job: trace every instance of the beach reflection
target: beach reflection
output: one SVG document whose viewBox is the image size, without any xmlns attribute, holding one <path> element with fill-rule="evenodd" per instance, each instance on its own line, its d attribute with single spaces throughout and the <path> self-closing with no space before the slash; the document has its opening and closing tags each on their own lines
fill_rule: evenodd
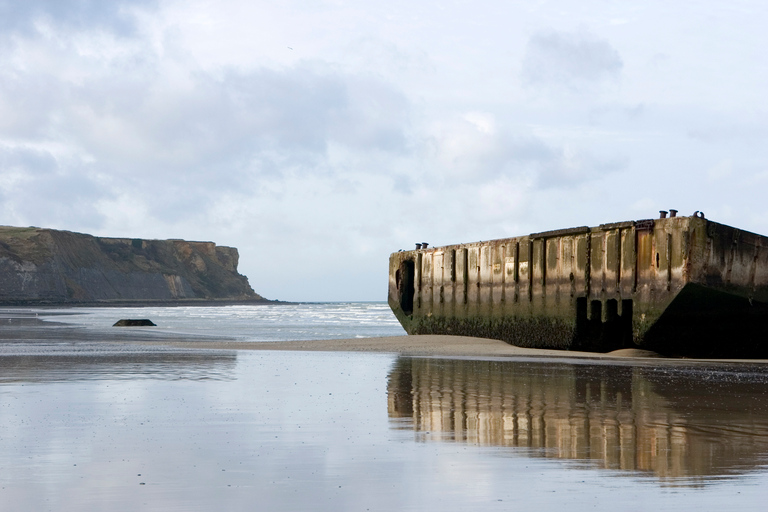
<svg viewBox="0 0 768 512">
<path fill-rule="evenodd" d="M 139 347 L 120 347 L 121 350 L 110 351 L 104 350 L 90 350 L 79 345 L 76 350 L 69 347 L 54 347 L 59 350 L 50 350 L 54 354 L 26 353 L 18 353 L 11 355 L 4 355 L 0 351 L 0 384 L 11 383 L 36 383 L 93 380 L 134 380 L 141 379 L 164 380 L 232 380 L 237 358 L 234 352 L 162 350 L 149 350 Z"/>
<path fill-rule="evenodd" d="M 661 363 L 657 366 L 603 365 L 583 365 L 542 362 L 449 360 L 399 358 L 388 377 L 388 406 L 390 419 L 395 428 L 413 428 L 423 440 L 447 440 L 491 446 L 510 447 L 528 455 L 583 461 L 589 467 L 648 472 L 663 478 L 691 478 L 701 481 L 753 471 L 768 461 L 768 372 L 758 365 L 726 365 L 708 366 Z"/>
</svg>

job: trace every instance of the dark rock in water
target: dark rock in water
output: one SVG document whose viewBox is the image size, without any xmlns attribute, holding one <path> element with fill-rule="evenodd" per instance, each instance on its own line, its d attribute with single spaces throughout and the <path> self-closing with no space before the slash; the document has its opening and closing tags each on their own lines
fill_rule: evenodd
<svg viewBox="0 0 768 512">
<path fill-rule="evenodd" d="M 155 326 L 157 325 L 148 319 L 122 319 L 118 321 L 112 326 L 118 327 L 121 326 L 133 327 L 134 326 Z"/>
</svg>

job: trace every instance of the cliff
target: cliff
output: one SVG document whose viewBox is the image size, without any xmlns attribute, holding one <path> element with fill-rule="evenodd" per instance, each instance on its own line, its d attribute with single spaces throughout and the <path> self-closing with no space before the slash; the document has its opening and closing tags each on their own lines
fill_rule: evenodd
<svg viewBox="0 0 768 512">
<path fill-rule="evenodd" d="M 153 240 L 95 237 L 90 235 L 52 229 L 0 227 L 0 304 L 39 304 L 128 302 L 225 300 L 234 301 L 265 301 L 250 286 L 246 277 L 237 273 L 239 255 L 236 248 L 219 246 L 212 242 L 193 242 L 181 240 Z"/>
</svg>

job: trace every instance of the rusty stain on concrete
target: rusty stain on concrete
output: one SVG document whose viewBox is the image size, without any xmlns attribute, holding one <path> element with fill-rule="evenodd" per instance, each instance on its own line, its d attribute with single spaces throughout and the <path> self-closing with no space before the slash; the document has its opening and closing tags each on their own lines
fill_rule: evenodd
<svg viewBox="0 0 768 512">
<path fill-rule="evenodd" d="M 495 338 L 523 347 L 604 352 L 624 348 L 637 347 L 669 355 L 705 357 L 768 357 L 768 238 L 696 216 L 665 216 L 661 218 L 579 227 L 498 240 L 419 249 L 394 253 L 390 257 L 389 280 L 389 305 L 408 334 L 449 334 Z"/>
</svg>

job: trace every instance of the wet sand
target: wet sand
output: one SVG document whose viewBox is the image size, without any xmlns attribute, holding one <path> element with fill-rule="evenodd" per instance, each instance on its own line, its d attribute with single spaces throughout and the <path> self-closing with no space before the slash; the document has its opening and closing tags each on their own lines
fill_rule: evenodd
<svg viewBox="0 0 768 512">
<path fill-rule="evenodd" d="M 731 509 L 760 510 L 768 477 L 768 365 L 704 363 L 700 360 L 659 358 L 648 352 L 628 349 L 605 354 L 519 348 L 497 340 L 451 336 L 396 336 L 306 341 L 246 342 L 244 336 L 259 336 L 258 330 L 237 330 L 227 339 L 225 328 L 189 332 L 158 328 L 112 328 L 112 320 L 81 325 L 60 316 L 0 312 L 0 388 L 4 433 L 0 441 L 0 498 L 20 510 L 73 510 L 137 510 L 149 504 L 165 510 L 247 509 L 255 503 L 268 510 L 508 510 L 510 502 L 531 511 L 561 508 L 580 511 L 606 508 L 648 510 Z"/>
<path fill-rule="evenodd" d="M 499 340 L 472 337 L 441 335 L 411 335 L 387 337 L 273 342 L 203 341 L 186 342 L 182 341 L 169 341 L 147 342 L 153 344 L 160 344 L 182 348 L 227 349 L 240 350 L 326 351 L 372 352 L 391 353 L 406 356 L 419 356 L 476 358 L 491 357 L 551 357 L 607 359 L 612 358 L 658 358 L 662 356 L 654 352 L 637 349 L 624 349 L 605 354 L 574 351 L 551 350 L 524 348 L 511 345 Z"/>
<path fill-rule="evenodd" d="M 525 348 L 515 346 L 499 340 L 473 337 L 442 335 L 407 335 L 401 336 L 344 339 L 267 342 L 215 341 L 206 340 L 192 341 L 171 340 L 140 342 L 149 344 L 188 349 L 296 351 L 339 352 L 364 352 L 385 353 L 407 356 L 449 358 L 492 359 L 550 358 L 566 360 L 591 360 L 609 364 L 613 361 L 624 364 L 633 361 L 639 362 L 653 360 L 659 363 L 669 364 L 708 363 L 714 362 L 725 363 L 768 364 L 768 359 L 716 359 L 670 358 L 655 352 L 641 349 L 621 349 L 606 353 Z"/>
</svg>

